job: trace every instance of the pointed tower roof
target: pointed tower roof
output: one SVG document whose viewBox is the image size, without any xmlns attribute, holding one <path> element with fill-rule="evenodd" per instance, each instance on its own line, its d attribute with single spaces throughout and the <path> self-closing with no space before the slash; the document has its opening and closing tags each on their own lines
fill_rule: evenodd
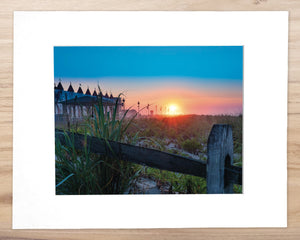
<svg viewBox="0 0 300 240">
<path fill-rule="evenodd" d="M 97 94 L 96 90 L 94 90 L 93 95 L 93 96 L 97 96 Z"/>
<path fill-rule="evenodd" d="M 71 84 L 71 82 L 67 91 L 70 92 L 74 92 L 74 90 Z"/>
<path fill-rule="evenodd" d="M 83 94 L 82 87 L 81 89 L 81 84 L 79 84 L 79 89 L 78 87 L 77 93 Z"/>
<path fill-rule="evenodd" d="M 102 96 L 103 98 L 103 94 L 101 90 L 99 94 L 101 98 Z"/>
<path fill-rule="evenodd" d="M 57 90 L 64 90 L 62 85 L 60 80 L 58 84 L 56 87 Z"/>
<path fill-rule="evenodd" d="M 112 92 L 110 95 L 110 99 L 114 98 L 113 97 Z"/>
<path fill-rule="evenodd" d="M 106 93 L 104 97 L 107 98 L 109 98 L 108 94 Z"/>
<path fill-rule="evenodd" d="M 87 88 L 87 90 L 85 94 L 87 95 L 91 95 L 90 90 L 89 92 L 89 88 Z"/>
</svg>

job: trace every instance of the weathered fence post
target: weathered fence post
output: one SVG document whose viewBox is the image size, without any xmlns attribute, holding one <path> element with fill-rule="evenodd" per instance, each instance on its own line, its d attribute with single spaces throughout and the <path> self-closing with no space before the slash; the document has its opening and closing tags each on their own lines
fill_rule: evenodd
<svg viewBox="0 0 300 240">
<path fill-rule="evenodd" d="M 226 181 L 225 170 L 226 166 L 229 166 L 233 164 L 233 146 L 232 129 L 230 125 L 220 124 L 215 124 L 212 129 L 209 136 L 207 148 L 208 155 L 207 166 L 207 193 L 213 194 L 228 193 L 233 193 L 233 184 Z"/>
</svg>

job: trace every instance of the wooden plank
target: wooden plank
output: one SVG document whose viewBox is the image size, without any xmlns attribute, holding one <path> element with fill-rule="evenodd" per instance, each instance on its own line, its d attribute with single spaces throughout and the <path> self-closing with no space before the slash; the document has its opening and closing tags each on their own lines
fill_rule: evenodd
<svg viewBox="0 0 300 240">
<path fill-rule="evenodd" d="M 206 161 L 196 160 L 168 153 L 153 149 L 144 148 L 144 147 L 130 145 L 125 143 L 121 143 L 112 141 L 108 141 L 109 144 L 115 155 L 119 156 L 121 155 L 122 159 L 125 160 L 155 168 L 186 174 L 188 174 L 201 177 L 206 178 Z M 105 141 L 105 140 L 94 137 L 87 136 L 87 142 L 91 152 L 95 153 L 104 154 L 112 154 Z M 80 134 L 74 134 L 74 144 L 76 149 L 83 149 L 84 145 L 84 135 Z M 56 130 L 56 137 L 60 140 L 63 145 L 66 144 L 65 138 L 63 132 L 59 130 Z M 71 133 L 66 133 L 72 138 L 73 134 Z"/>
<path fill-rule="evenodd" d="M 109 144 L 114 153 L 118 156 L 122 155 L 122 159 L 143 165 L 164 170 L 166 170 L 206 178 L 206 170 L 207 172 L 206 162 L 204 161 L 192 159 L 169 153 L 163 152 L 158 150 L 141 147 L 112 141 L 108 141 Z M 94 153 L 105 154 L 112 154 L 105 141 L 105 140 L 94 137 L 88 136 L 87 138 L 87 142 L 90 148 L 90 151 Z M 242 184 L 242 172 L 241 168 L 233 167 L 234 171 L 228 170 L 228 180 L 233 183 L 238 184 Z M 74 144 L 76 149 L 83 149 L 84 145 L 84 135 L 80 134 L 74 134 L 69 132 L 65 132 L 70 136 L 72 140 L 74 135 Z M 66 144 L 65 138 L 62 130 L 56 130 L 56 137 L 60 140 L 62 144 Z"/>
</svg>

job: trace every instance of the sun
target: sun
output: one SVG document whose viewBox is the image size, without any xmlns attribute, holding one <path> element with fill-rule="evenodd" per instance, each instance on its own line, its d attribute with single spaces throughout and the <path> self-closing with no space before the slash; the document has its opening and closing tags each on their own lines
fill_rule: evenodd
<svg viewBox="0 0 300 240">
<path fill-rule="evenodd" d="M 177 105 L 173 104 L 169 105 L 169 109 L 168 107 L 169 111 L 168 114 L 171 115 L 178 115 L 178 109 Z"/>
</svg>

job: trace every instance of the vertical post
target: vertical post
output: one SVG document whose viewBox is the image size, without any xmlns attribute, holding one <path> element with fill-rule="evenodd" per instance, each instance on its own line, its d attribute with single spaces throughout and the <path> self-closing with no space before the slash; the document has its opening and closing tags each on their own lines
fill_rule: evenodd
<svg viewBox="0 0 300 240">
<path fill-rule="evenodd" d="M 82 119 L 84 115 L 83 114 L 83 107 L 84 106 L 80 105 L 79 109 L 80 115 L 81 120 Z"/>
<path fill-rule="evenodd" d="M 113 106 L 111 106 L 109 107 L 110 113 L 110 119 L 112 117 L 113 113 Z"/>
<path fill-rule="evenodd" d="M 67 106 L 64 102 L 62 105 L 63 113 L 63 114 L 62 118 L 63 124 L 66 124 L 67 120 L 68 122 L 67 117 Z"/>
<path fill-rule="evenodd" d="M 207 168 L 207 193 L 214 194 L 229 193 L 233 193 L 233 184 L 227 182 L 225 174 L 225 170 L 226 166 L 233 164 L 233 146 L 232 129 L 230 125 L 220 124 L 215 124 L 212 129 L 209 136 L 207 149 L 208 153 Z"/>
</svg>

